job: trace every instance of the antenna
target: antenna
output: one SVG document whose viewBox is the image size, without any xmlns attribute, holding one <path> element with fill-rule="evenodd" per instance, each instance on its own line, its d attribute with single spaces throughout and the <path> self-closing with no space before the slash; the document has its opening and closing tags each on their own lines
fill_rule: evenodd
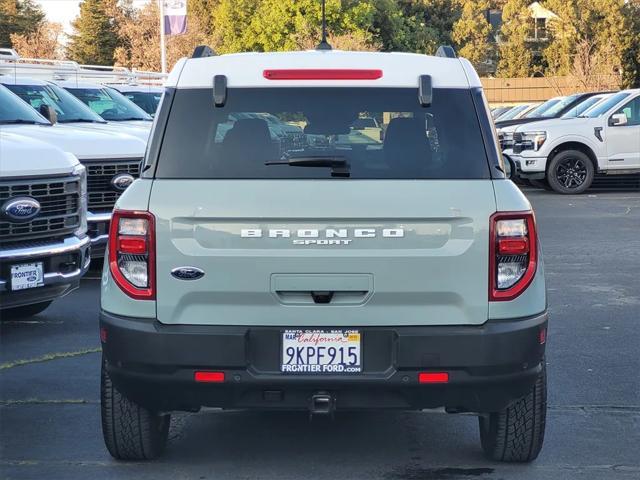
<svg viewBox="0 0 640 480">
<path fill-rule="evenodd" d="M 326 21 L 325 6 L 325 0 L 321 0 L 322 10 L 322 37 L 321 41 L 316 48 L 316 50 L 332 50 L 331 46 L 327 40 Z"/>
</svg>

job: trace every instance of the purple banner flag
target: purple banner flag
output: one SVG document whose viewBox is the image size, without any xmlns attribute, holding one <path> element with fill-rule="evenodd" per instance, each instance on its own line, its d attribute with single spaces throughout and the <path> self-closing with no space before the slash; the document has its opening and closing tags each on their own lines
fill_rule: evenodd
<svg viewBox="0 0 640 480">
<path fill-rule="evenodd" d="M 160 0 L 164 2 L 164 19 L 165 35 L 178 35 L 186 33 L 187 25 L 186 17 L 187 13 L 187 0 Z"/>
</svg>

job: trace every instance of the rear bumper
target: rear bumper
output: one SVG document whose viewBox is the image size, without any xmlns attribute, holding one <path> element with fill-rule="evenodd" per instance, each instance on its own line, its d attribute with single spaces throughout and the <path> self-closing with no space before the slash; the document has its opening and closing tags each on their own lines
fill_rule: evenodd
<svg viewBox="0 0 640 480">
<path fill-rule="evenodd" d="M 541 369 L 545 346 L 539 342 L 540 332 L 547 327 L 547 314 L 509 321 L 489 321 L 481 326 L 391 327 L 362 328 L 363 373 L 354 375 L 336 375 L 280 374 L 279 369 L 281 327 L 264 328 L 233 326 L 168 326 L 155 321 L 116 316 L 102 311 L 99 324 L 107 331 L 103 349 L 111 379 L 119 390 L 136 402 L 156 410 L 196 410 L 202 406 L 227 408 L 284 409 L 307 409 L 312 395 L 320 391 L 331 393 L 338 409 L 386 408 L 415 409 L 444 407 L 458 411 L 488 412 L 498 410 L 527 393 Z M 193 381 L 195 370 L 224 371 L 225 382 L 217 384 L 198 384 Z M 418 372 L 445 371 L 449 373 L 449 382 L 445 384 L 418 384 Z"/>
<path fill-rule="evenodd" d="M 0 309 L 16 307 L 49 301 L 65 295 L 78 288 L 81 278 L 89 268 L 90 260 L 90 242 L 89 238 L 70 237 L 55 243 L 11 248 L 0 250 Z M 23 263 L 43 262 L 44 273 L 44 286 L 24 290 L 12 291 L 9 278 L 11 266 Z"/>
</svg>

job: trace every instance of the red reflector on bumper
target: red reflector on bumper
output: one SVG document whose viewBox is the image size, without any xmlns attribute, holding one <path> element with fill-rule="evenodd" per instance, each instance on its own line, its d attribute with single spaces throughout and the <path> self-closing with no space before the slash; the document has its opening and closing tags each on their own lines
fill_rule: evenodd
<svg viewBox="0 0 640 480">
<path fill-rule="evenodd" d="M 443 383 L 447 383 L 449 380 L 449 374 L 446 372 L 423 372 L 418 374 L 418 379 L 419 383 L 424 384 Z"/>
<path fill-rule="evenodd" d="M 539 344 L 542 345 L 546 343 L 547 330 L 548 329 L 544 328 L 540 330 L 539 335 Z"/>
<path fill-rule="evenodd" d="M 375 80 L 381 78 L 383 74 L 382 70 L 376 69 L 271 69 L 262 71 L 265 79 L 272 80 Z"/>
<path fill-rule="evenodd" d="M 224 372 L 217 372 L 197 371 L 194 375 L 194 381 L 201 383 L 220 383 L 224 382 L 225 378 Z"/>
</svg>

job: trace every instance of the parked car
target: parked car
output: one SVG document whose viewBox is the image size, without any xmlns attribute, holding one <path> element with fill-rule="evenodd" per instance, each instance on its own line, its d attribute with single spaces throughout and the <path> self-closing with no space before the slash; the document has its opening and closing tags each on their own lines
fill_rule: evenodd
<svg viewBox="0 0 640 480">
<path fill-rule="evenodd" d="M 146 142 L 150 131 L 146 124 L 142 127 L 121 122 L 108 122 L 98 115 L 86 105 L 64 89 L 51 82 L 25 77 L 2 75 L 0 79 L 0 83 L 17 95 L 53 123 L 58 123 L 74 127 L 108 132 L 125 133 L 137 137 Z M 49 111 L 48 107 L 52 107 L 56 118 L 49 117 Z"/>
<path fill-rule="evenodd" d="M 491 115 L 494 120 L 498 118 L 500 116 L 510 110 L 514 108 L 514 106 L 503 106 L 501 107 L 497 107 L 492 109 L 491 111 Z"/>
<path fill-rule="evenodd" d="M 610 97 L 614 93 L 605 93 L 592 96 L 585 99 L 580 103 L 575 106 L 570 110 L 563 114 L 560 118 L 575 118 L 580 116 L 586 111 L 601 101 L 605 99 Z"/>
<path fill-rule="evenodd" d="M 102 428 L 107 449 L 116 459 L 147 459 L 159 456 L 165 447 L 172 411 L 196 411 L 202 407 L 299 410 L 322 416 L 338 410 L 394 408 L 412 410 L 443 407 L 449 412 L 474 412 L 480 415 L 481 444 L 488 457 L 502 461 L 532 461 L 543 443 L 546 405 L 545 348 L 547 321 L 544 273 L 531 205 L 517 187 L 506 177 L 479 77 L 466 59 L 411 54 L 328 51 L 251 53 L 181 59 L 175 66 L 157 116 L 142 176 L 118 200 L 111 225 L 109 255 L 103 271 L 100 322 L 103 357 L 101 384 Z M 251 117 L 258 112 L 296 120 L 306 137 L 323 138 L 282 154 L 273 144 L 267 119 Z M 368 117 L 380 119 L 385 141 L 350 142 L 353 121 Z M 216 133 L 233 115 L 236 119 L 223 136 Z"/>
<path fill-rule="evenodd" d="M 71 93 L 88 106 L 96 113 L 106 120 L 112 122 L 121 122 L 125 124 L 145 127 L 151 129 L 152 117 L 138 106 L 113 88 L 103 85 L 86 82 L 67 81 L 57 81 L 56 83 Z"/>
<path fill-rule="evenodd" d="M 537 107 L 540 104 L 523 104 L 514 107 L 511 109 L 505 112 L 495 119 L 496 123 L 498 121 L 509 120 L 520 116 Z"/>
<path fill-rule="evenodd" d="M 523 124 L 545 119 L 559 118 L 564 114 L 569 111 L 589 97 L 602 94 L 608 92 L 589 92 L 587 93 L 582 93 L 561 97 L 555 97 L 543 103 L 535 109 L 529 112 L 520 118 L 516 118 L 507 120 L 500 119 L 495 123 L 498 130 L 506 126 Z"/>
<path fill-rule="evenodd" d="M 156 86 L 133 84 L 115 84 L 110 86 L 119 92 L 142 109 L 151 116 L 154 117 L 161 99 L 163 91 L 163 87 Z"/>
<path fill-rule="evenodd" d="M 0 99 L 0 165 L 2 174 L 0 180 L 0 319 L 9 320 L 35 315 L 43 311 L 56 299 L 65 295 L 78 288 L 81 276 L 87 271 L 90 261 L 90 241 L 87 235 L 86 170 L 73 155 L 36 139 L 12 133 L 6 127 L 18 121 L 11 106 Z"/>
<path fill-rule="evenodd" d="M 5 114 L 2 128 L 4 132 L 14 133 L 40 140 L 59 148 L 76 156 L 87 169 L 88 183 L 88 232 L 91 239 L 93 257 L 101 257 L 104 253 L 108 235 L 108 228 L 112 209 L 118 197 L 139 175 L 141 161 L 146 145 L 143 140 L 126 134 L 113 132 L 93 131 L 58 124 L 54 125 L 5 87 L 0 84 L 0 101 L 3 105 Z"/>
<path fill-rule="evenodd" d="M 561 194 L 583 193 L 592 183 L 595 173 L 624 174 L 640 172 L 640 90 L 625 90 L 610 96 L 597 103 L 577 118 L 560 119 L 537 122 L 535 124 L 518 126 L 513 133 L 514 143 L 513 148 L 504 152 L 514 163 L 521 178 L 532 179 L 546 179 L 551 188 Z"/>
</svg>

